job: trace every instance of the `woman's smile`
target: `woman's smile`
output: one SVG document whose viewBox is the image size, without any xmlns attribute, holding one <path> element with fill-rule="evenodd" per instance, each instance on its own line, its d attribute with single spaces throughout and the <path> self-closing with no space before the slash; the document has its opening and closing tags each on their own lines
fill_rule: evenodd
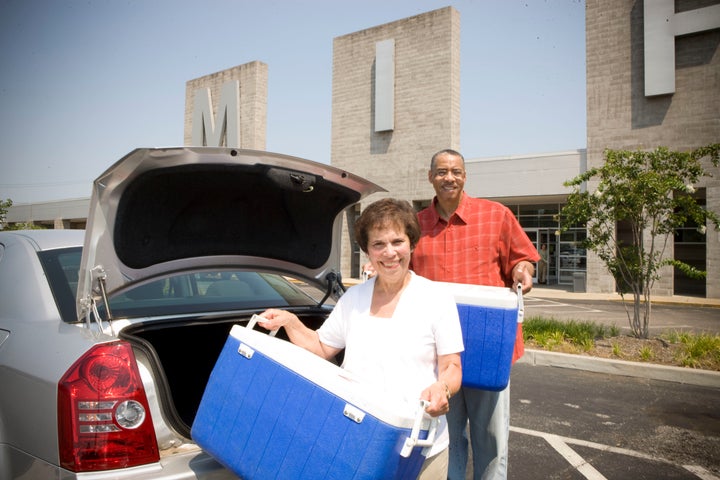
<svg viewBox="0 0 720 480">
<path fill-rule="evenodd" d="M 407 235 L 401 228 L 394 226 L 385 226 L 374 229 L 369 232 L 368 243 L 368 253 L 371 263 L 373 263 L 377 271 L 385 270 L 388 274 L 398 270 L 407 270 L 409 266 L 411 250 L 409 239 Z"/>
</svg>

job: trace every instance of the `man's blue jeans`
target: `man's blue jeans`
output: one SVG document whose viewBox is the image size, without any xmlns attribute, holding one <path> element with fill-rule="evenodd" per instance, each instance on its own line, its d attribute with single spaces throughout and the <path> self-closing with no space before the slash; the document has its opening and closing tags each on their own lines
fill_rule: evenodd
<svg viewBox="0 0 720 480">
<path fill-rule="evenodd" d="M 473 480 L 498 480 L 507 478 L 507 469 L 510 409 L 509 385 L 504 390 L 497 392 L 463 387 L 450 401 L 450 409 L 447 416 L 450 439 L 448 480 L 464 480 L 468 458 L 468 445 L 467 432 L 469 431 L 473 462 Z"/>
</svg>

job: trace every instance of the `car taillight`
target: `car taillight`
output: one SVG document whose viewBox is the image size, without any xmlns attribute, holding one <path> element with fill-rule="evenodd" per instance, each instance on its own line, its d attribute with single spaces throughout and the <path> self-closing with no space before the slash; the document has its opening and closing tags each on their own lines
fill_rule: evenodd
<svg viewBox="0 0 720 480">
<path fill-rule="evenodd" d="M 159 454 L 149 407 L 131 346 L 125 342 L 115 342 L 95 346 L 76 362 L 66 373 L 58 384 L 58 418 L 60 461 L 62 467 L 75 472 L 104 470 L 134 466 L 159 461 Z"/>
</svg>

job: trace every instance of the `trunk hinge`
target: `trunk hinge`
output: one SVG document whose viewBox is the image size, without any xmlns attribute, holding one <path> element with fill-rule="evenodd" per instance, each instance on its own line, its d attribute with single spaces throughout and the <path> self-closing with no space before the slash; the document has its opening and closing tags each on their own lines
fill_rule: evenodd
<svg viewBox="0 0 720 480">
<path fill-rule="evenodd" d="M 107 290 L 106 286 L 107 274 L 102 266 L 98 265 L 91 270 L 91 286 L 92 293 L 86 301 L 90 305 L 86 305 L 86 322 L 89 329 L 92 323 L 91 316 L 94 317 L 96 325 L 102 333 L 103 330 L 102 319 L 97 308 L 96 293 L 100 292 L 100 297 L 105 307 L 107 319 L 112 332 L 112 315 L 107 295 Z"/>
</svg>

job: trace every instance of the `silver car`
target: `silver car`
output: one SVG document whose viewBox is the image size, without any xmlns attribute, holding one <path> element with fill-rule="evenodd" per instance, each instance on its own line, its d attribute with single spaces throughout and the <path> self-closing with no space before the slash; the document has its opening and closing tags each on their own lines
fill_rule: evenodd
<svg viewBox="0 0 720 480">
<path fill-rule="evenodd" d="M 87 230 L 0 231 L 0 479 L 208 479 L 237 478 L 201 450 L 191 439 L 190 430 L 208 378 L 231 327 L 272 306 L 293 309 L 309 326 L 319 326 L 344 288 L 339 273 L 341 221 L 348 207 L 381 188 L 356 176 L 327 165 L 276 154 L 227 148 L 136 149 L 111 167 L 94 182 Z"/>
</svg>

